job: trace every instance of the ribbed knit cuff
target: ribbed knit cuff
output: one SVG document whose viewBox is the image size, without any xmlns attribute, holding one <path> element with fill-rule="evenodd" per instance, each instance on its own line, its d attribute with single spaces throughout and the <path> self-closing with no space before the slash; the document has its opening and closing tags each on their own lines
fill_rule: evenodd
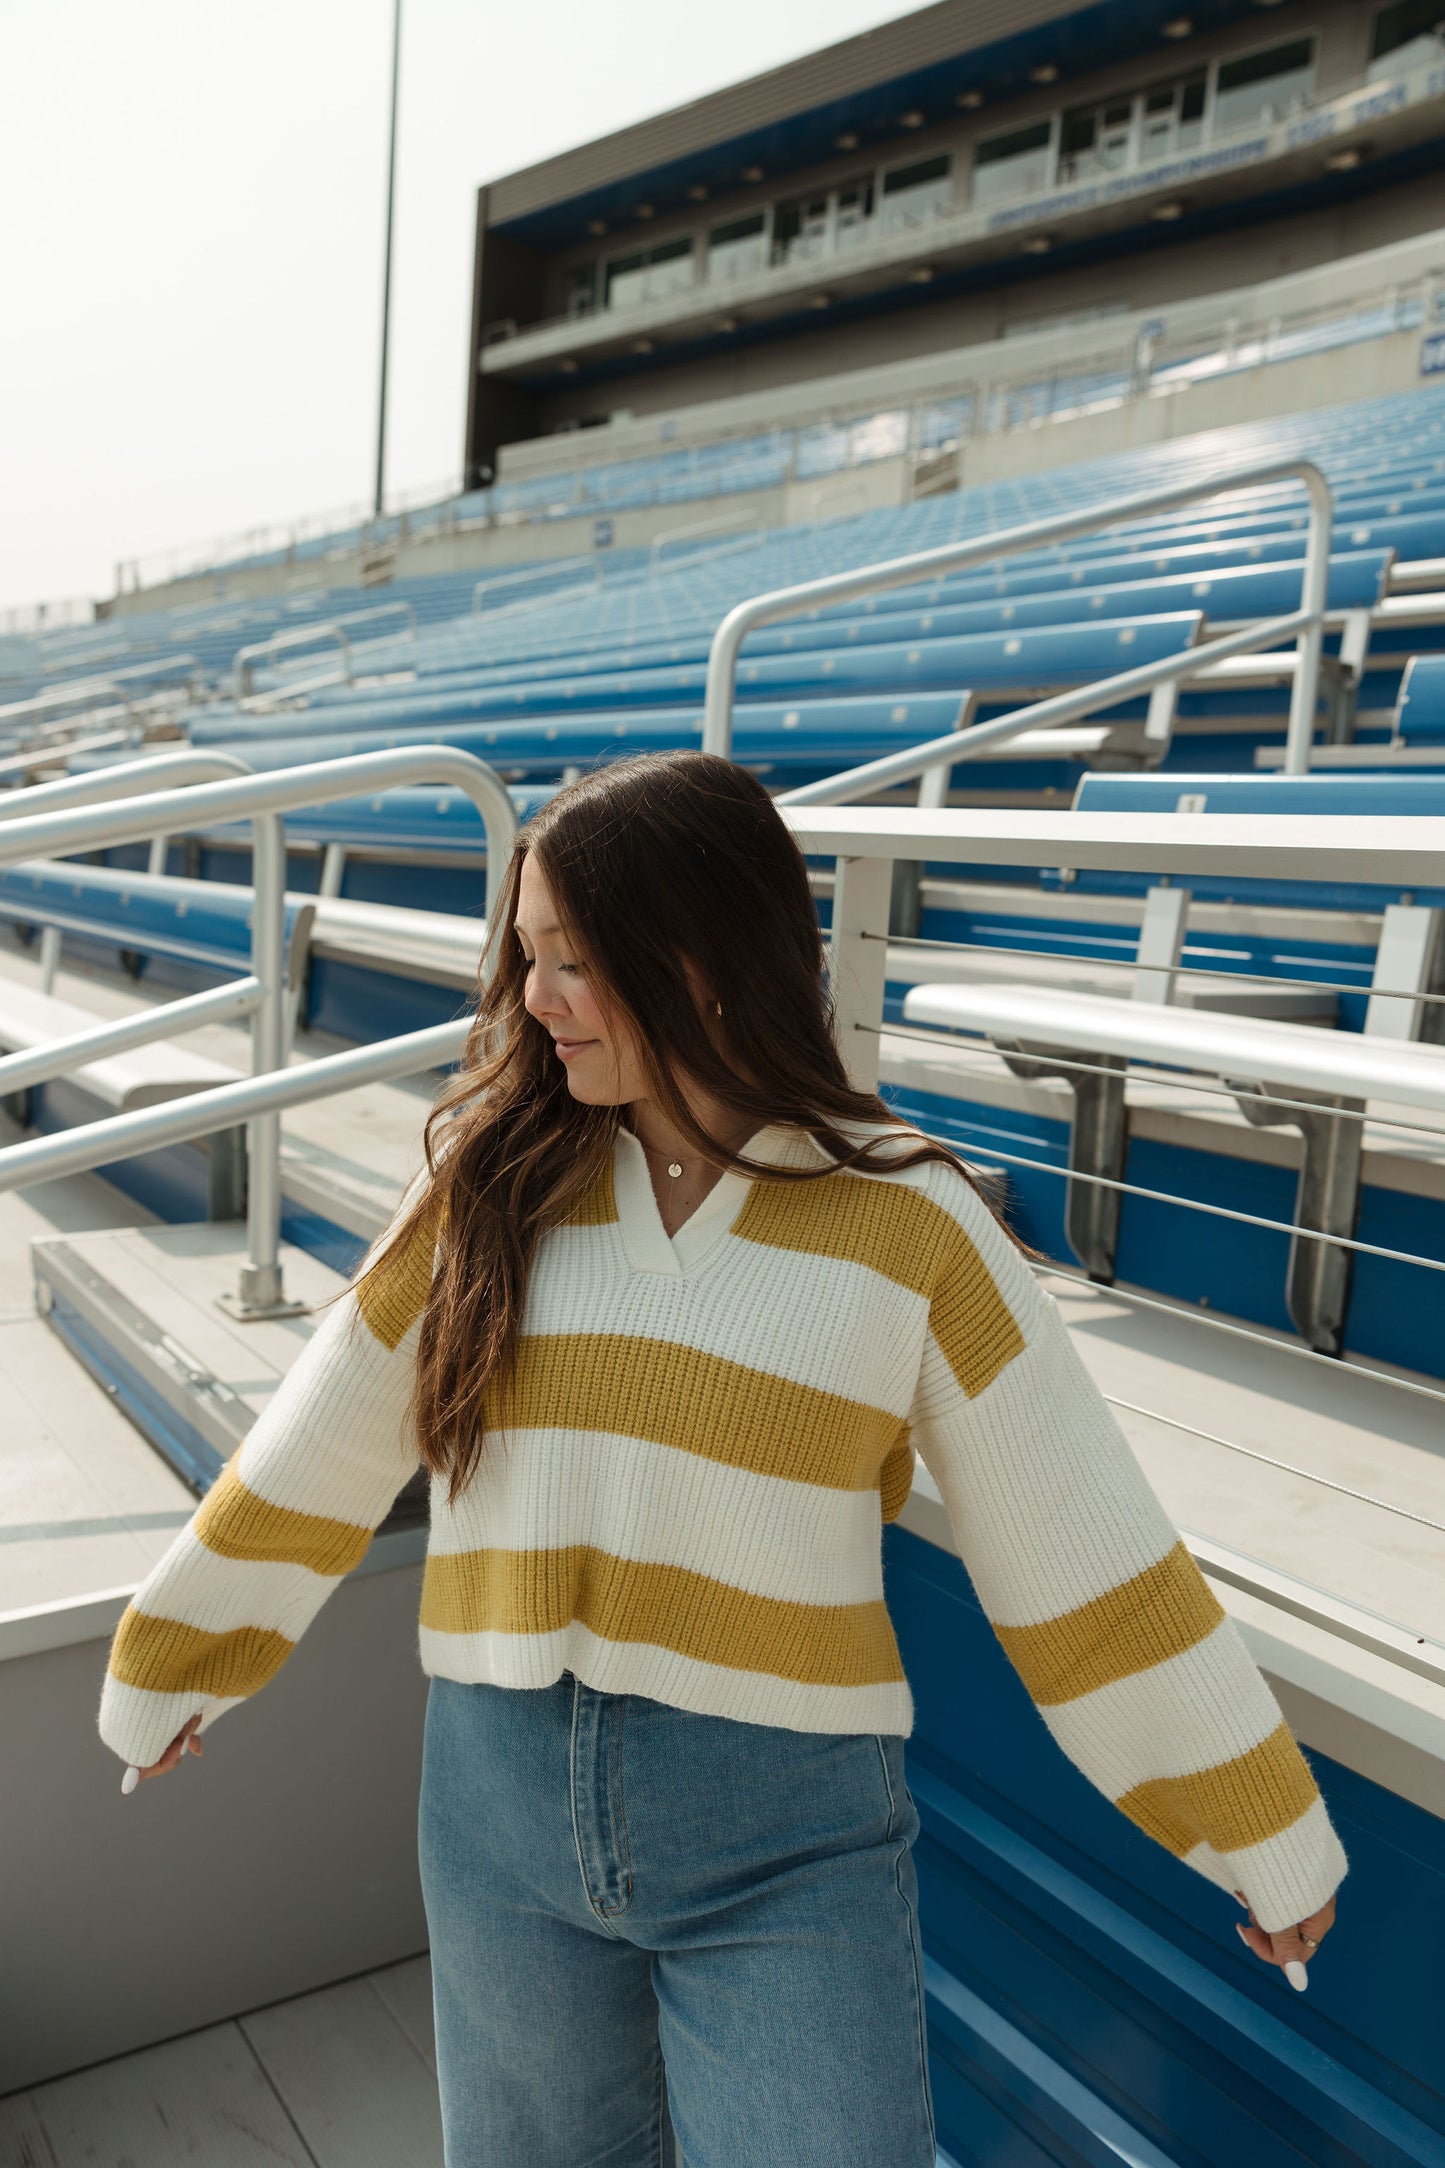
<svg viewBox="0 0 1445 2168">
<path fill-rule="evenodd" d="M 1322 1908 L 1336 1891 L 1348 1870 L 1348 1858 L 1319 1797 L 1291 1827 L 1264 1842 L 1224 1856 L 1221 1862 L 1229 1875 L 1228 1887 L 1243 1891 L 1260 1926 L 1271 1932 L 1291 1927 Z"/>
<path fill-rule="evenodd" d="M 97 1718 L 101 1741 L 129 1765 L 147 1769 L 156 1762 L 192 1715 L 201 1713 L 201 1731 L 207 1730 L 216 1717 L 244 1697 L 219 1697 L 204 1693 L 158 1693 L 125 1684 L 107 1670 Z"/>
</svg>

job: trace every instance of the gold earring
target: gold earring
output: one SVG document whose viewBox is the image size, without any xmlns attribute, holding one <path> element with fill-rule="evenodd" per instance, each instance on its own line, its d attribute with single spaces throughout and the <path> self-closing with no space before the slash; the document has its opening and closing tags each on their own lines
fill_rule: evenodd
<svg viewBox="0 0 1445 2168">
<path fill-rule="evenodd" d="M 715 1003 L 717 1016 L 721 1017 L 723 1013 L 722 1005 L 720 1001 Z"/>
</svg>

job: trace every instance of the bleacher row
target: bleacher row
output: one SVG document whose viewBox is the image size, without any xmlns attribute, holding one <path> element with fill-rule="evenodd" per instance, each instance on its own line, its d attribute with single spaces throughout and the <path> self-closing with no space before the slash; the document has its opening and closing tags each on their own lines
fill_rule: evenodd
<svg viewBox="0 0 1445 2168">
<path fill-rule="evenodd" d="M 1136 355 L 1099 366 L 1022 374 L 1013 381 L 928 400 L 912 410 L 893 408 L 572 466 L 563 472 L 506 480 L 382 518 L 219 559 L 227 570 L 299 565 L 467 527 L 530 523 L 713 500 L 827 478 L 911 451 L 925 459 L 969 436 L 1018 429 L 1043 419 L 1117 405 L 1140 388 Z M 1418 327 L 1424 320 L 1424 302 L 1419 294 L 1400 294 L 1386 301 L 1367 301 L 1321 320 L 1218 343 L 1209 339 L 1152 367 L 1150 383 L 1158 392 L 1173 392 L 1203 379 L 1250 371 Z"/>
<path fill-rule="evenodd" d="M 770 533 L 748 548 L 704 548 L 676 563 L 541 568 L 473 604 L 474 574 L 387 592 L 417 609 L 402 633 L 356 625 L 348 678 L 324 650 L 256 658 L 247 694 L 237 691 L 236 653 L 286 626 L 279 610 L 117 620 L 132 665 L 184 641 L 205 687 L 182 717 L 188 742 L 262 770 L 399 746 L 442 744 L 480 755 L 508 782 L 522 818 L 569 772 L 637 749 L 699 744 L 708 644 L 723 613 L 758 592 L 1276 458 L 1315 459 L 1335 492 L 1316 774 L 1298 779 L 1260 773 L 1279 761 L 1296 666 L 1293 649 L 1187 667 L 1203 640 L 1299 608 L 1308 515 L 1300 487 L 1287 482 L 814 612 L 750 636 L 738 670 L 733 755 L 782 793 L 1153 659 L 1187 665 L 1164 718 L 1143 699 L 1090 715 L 1091 730 L 1032 731 L 951 768 L 946 804 L 1162 810 L 1432 811 L 1445 797 L 1445 394 L 1426 388 L 836 522 Z M 1082 1002 L 1127 1000 L 1162 885 L 1143 876 L 1078 875 L 1049 865 L 1000 871 L 925 863 L 897 888 L 888 959 L 883 1084 L 905 1112 L 1011 1172 L 1025 1227 L 1054 1255 L 1081 1254 L 1063 1184 L 1072 1115 L 1003 1061 L 980 1083 L 977 1049 L 1008 1040 L 1005 992 L 1025 978 Z M 475 971 L 485 842 L 476 808 L 461 790 L 409 788 L 287 815 L 298 1018 L 350 1039 L 371 1039 L 454 1015 Z M 1164 972 L 1174 1007 L 1297 1031 L 1376 1035 L 1385 929 L 1415 956 L 1409 1036 L 1438 1035 L 1443 892 L 1197 879 Z M 70 957 L 169 983 L 198 986 L 247 968 L 248 833 L 229 824 L 171 838 L 161 864 L 141 847 L 0 873 L 0 916 L 25 942 L 54 927 Z M 1241 1271 L 1237 1234 L 1190 1241 L 1187 1264 L 1131 1204 L 1108 1264 L 1144 1286 L 1304 1332 L 1281 1259 Z M 1349 1331 L 1365 1353 L 1445 1375 L 1427 1304 L 1382 1262 L 1359 1261 Z M 1156 1181 L 1165 1189 L 1236 1180 L 1253 1115 L 1243 1102 L 1229 1125 L 1215 1108 L 1182 1113 Z M 1395 1169 L 1370 1207 L 1386 1227 L 1406 1211 L 1411 1249 L 1445 1258 L 1445 1198 L 1432 1149 L 1404 1207 Z M 373 604 L 348 592 L 307 603 L 319 622 Z M 43 658 L 0 653 L 0 670 L 35 683 Z M 77 769 L 135 755 L 120 748 L 73 755 Z M 830 912 L 831 868 L 814 866 L 821 916 Z M 1365 1153 L 1365 1198 L 1384 1160 Z"/>
</svg>

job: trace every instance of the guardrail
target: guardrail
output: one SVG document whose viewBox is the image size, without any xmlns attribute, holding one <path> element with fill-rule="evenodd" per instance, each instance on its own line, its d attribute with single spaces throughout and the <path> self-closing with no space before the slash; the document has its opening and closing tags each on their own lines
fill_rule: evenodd
<svg viewBox="0 0 1445 2168">
<path fill-rule="evenodd" d="M 602 561 L 597 552 L 592 552 L 553 560 L 546 560 L 511 572 L 491 575 L 477 582 L 472 593 L 471 614 L 482 614 L 487 595 L 536 582 L 564 572 L 577 572 L 582 575 L 575 584 L 579 586 L 591 585 L 598 589 L 603 583 Z M 559 590 L 549 588 L 542 596 L 524 598 L 517 608 L 554 600 Z M 509 615 L 515 613 L 504 604 Z M 590 581 L 584 576 L 591 573 Z"/>
<path fill-rule="evenodd" d="M 255 708 L 336 682 L 351 683 L 354 677 L 352 632 L 356 627 L 400 614 L 407 620 L 406 629 L 394 637 L 416 639 L 418 619 L 414 604 L 402 598 L 344 614 L 324 621 L 276 633 L 264 641 L 240 648 L 234 660 L 237 701 Z M 340 652 L 340 672 L 303 682 L 286 680 L 258 695 L 252 695 L 255 663 L 268 653 L 278 654 L 286 648 L 311 645 L 327 637 L 336 639 Z"/>
<path fill-rule="evenodd" d="M 733 707 L 738 654 L 748 634 L 761 626 L 856 597 L 918 582 L 1052 542 L 1094 533 L 1191 502 L 1287 480 L 1298 480 L 1309 493 L 1310 509 L 1300 610 L 1200 647 L 1187 656 L 1150 665 L 979 726 L 989 738 L 970 738 L 970 745 L 991 742 L 1116 701 L 1193 672 L 1206 662 L 1262 648 L 1279 639 L 1298 638 L 1298 667 L 1291 695 L 1285 768 L 1291 774 L 1307 772 L 1315 721 L 1333 520 L 1333 497 L 1323 473 L 1308 460 L 1285 460 L 1232 470 L 1213 479 L 1137 494 L 1105 508 L 1057 515 L 967 542 L 955 543 L 756 596 L 734 607 L 719 623 L 710 651 L 705 698 L 703 749 L 727 758 L 731 756 Z M 945 757 L 949 739 L 918 750 L 917 765 L 873 764 L 892 771 L 877 782 L 920 773 Z M 855 790 L 869 770 L 857 770 L 852 781 Z"/>
<path fill-rule="evenodd" d="M 178 1106 L 150 1109 L 87 1125 L 75 1135 L 45 1141 L 81 1155 L 62 1159 L 66 1169 L 98 1166 L 174 1139 L 205 1134 L 243 1118 L 248 1122 L 247 1257 L 231 1307 L 239 1318 L 275 1317 L 299 1307 L 286 1300 L 280 1258 L 280 1107 L 351 1086 L 339 1083 L 287 1097 L 284 811 L 403 783 L 454 783 L 467 791 L 481 814 L 487 841 L 487 911 L 492 910 L 518 821 L 509 795 L 492 769 L 463 750 L 433 746 L 399 749 L 295 767 L 272 775 L 241 775 L 158 790 L 146 788 L 148 763 L 40 787 L 0 827 L 0 865 L 139 841 L 219 820 L 250 820 L 253 840 L 252 988 L 245 995 L 251 1020 L 253 1079 L 222 1090 L 256 1096 L 230 1100 L 216 1120 L 219 1093 L 200 1094 Z M 0 1188 L 37 1178 L 37 1166 L 60 1172 L 61 1162 L 36 1158 L 46 1145 L 26 1143 L 0 1152 Z M 86 1034 L 87 1060 L 119 1049 L 136 1024 L 131 1017 Z M 169 755 L 168 773 L 173 777 L 189 763 L 236 768 L 232 755 Z M 194 1029 L 196 1012 L 177 1001 L 162 1011 Z M 302 1079 L 314 1076 L 318 1063 L 299 1072 Z"/>
<path fill-rule="evenodd" d="M 849 1068 L 866 1080 L 875 1079 L 893 860 L 1031 868 L 1040 866 L 1168 876 L 1178 883 L 1203 874 L 1241 879 L 1379 885 L 1390 890 L 1445 888 L 1445 818 L 1392 816 L 1357 823 L 1326 815 L 1123 814 L 962 808 L 812 807 L 776 801 L 803 851 L 839 859 L 833 910 L 834 1001 L 840 1039 Z M 1439 1052 L 1442 1098 L 1445 1104 L 1445 1051 Z"/>
<path fill-rule="evenodd" d="M 264 640 L 241 647 L 234 656 L 235 693 L 238 700 L 247 698 L 254 687 L 254 665 L 264 657 L 277 655 L 289 649 L 314 645 L 325 640 L 334 640 L 339 648 L 341 681 L 349 682 L 351 677 L 350 642 L 338 619 L 277 632 Z"/>
<path fill-rule="evenodd" d="M 683 541 L 701 540 L 715 534 L 728 534 L 733 538 L 717 550 L 704 550 L 688 556 L 686 563 L 714 562 L 718 556 L 730 554 L 742 548 L 759 546 L 766 540 L 767 530 L 751 511 L 745 510 L 733 514 L 689 522 L 677 527 L 664 530 L 653 537 L 649 546 L 648 577 L 655 582 L 661 572 L 664 550 Z M 747 531 L 739 535 L 734 531 L 741 528 Z"/>
</svg>

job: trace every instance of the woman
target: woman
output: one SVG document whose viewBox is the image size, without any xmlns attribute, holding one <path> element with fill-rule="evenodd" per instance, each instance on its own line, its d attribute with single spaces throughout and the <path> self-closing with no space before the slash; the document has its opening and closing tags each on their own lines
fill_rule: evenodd
<svg viewBox="0 0 1445 2168">
<path fill-rule="evenodd" d="M 979 1601 L 1059 1745 L 1139 1827 L 1250 1908 L 1249 1948 L 1295 1970 L 1330 1926 L 1346 1857 L 1279 1707 L 1168 1519 L 1025 1261 L 960 1161 L 849 1084 L 829 1027 L 821 942 L 802 856 L 761 785 L 726 761 L 684 752 L 617 762 L 564 787 L 519 836 L 493 933 L 498 950 L 461 1067 L 427 1123 L 427 1174 L 118 1626 L 100 1711 L 101 1736 L 145 1776 L 174 1768 L 205 1726 L 272 1676 L 422 1457 L 433 1481 L 419 1648 L 430 1679 L 419 1822 L 448 2168 L 637 2168 L 662 2160 L 666 2088 L 687 2168 L 933 2168 L 934 2147 L 912 1844 L 919 1825 L 902 1764 L 913 1708 L 882 1595 L 880 1529 L 904 1504 L 917 1450 L 938 1482 Z"/>
</svg>

